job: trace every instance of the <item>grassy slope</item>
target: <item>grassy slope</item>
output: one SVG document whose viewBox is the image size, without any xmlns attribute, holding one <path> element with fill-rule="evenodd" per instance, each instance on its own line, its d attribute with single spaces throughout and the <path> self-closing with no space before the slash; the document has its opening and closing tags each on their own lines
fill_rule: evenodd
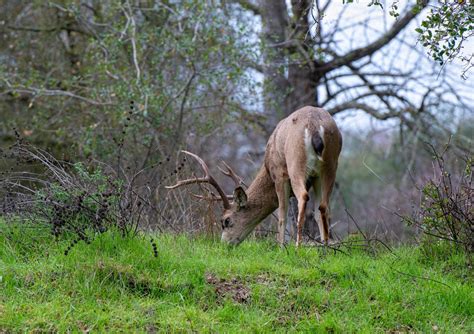
<svg viewBox="0 0 474 334">
<path fill-rule="evenodd" d="M 472 274 L 463 255 L 453 253 L 446 258 L 426 260 L 415 248 L 399 248 L 393 254 L 387 253 L 373 257 L 361 252 L 353 252 L 349 255 L 338 253 L 325 256 L 310 248 L 284 250 L 269 242 L 246 242 L 237 249 L 229 249 L 211 240 L 201 239 L 190 240 L 186 238 L 166 235 L 157 237 L 158 257 L 153 257 L 150 241 L 142 239 L 122 239 L 111 233 L 102 236 L 90 245 L 80 243 L 74 247 L 68 256 L 63 256 L 68 242 L 54 242 L 46 233 L 40 234 L 34 230 L 19 230 L 0 225 L 0 331 L 30 331 L 34 329 L 42 331 L 134 331 L 263 332 L 269 331 L 292 332 L 432 332 L 434 328 L 444 333 L 474 332 L 474 298 Z M 232 295 L 234 286 L 249 288 L 250 297 L 243 303 L 234 301 Z M 214 276 L 227 282 L 211 284 L 205 279 Z M 408 275 L 428 277 L 446 284 L 415 278 Z M 222 294 L 219 285 L 230 287 L 229 294 Z"/>
</svg>

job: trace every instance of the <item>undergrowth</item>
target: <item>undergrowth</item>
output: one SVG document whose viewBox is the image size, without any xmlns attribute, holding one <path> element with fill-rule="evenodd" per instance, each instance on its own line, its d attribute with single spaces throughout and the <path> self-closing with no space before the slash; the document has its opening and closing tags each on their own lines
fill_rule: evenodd
<svg viewBox="0 0 474 334">
<path fill-rule="evenodd" d="M 474 192 L 474 176 L 473 172 L 474 162 L 473 157 L 465 157 L 461 171 L 450 169 L 445 154 L 449 147 L 449 142 L 444 151 L 439 154 L 433 146 L 429 146 L 433 155 L 433 175 L 419 188 L 421 197 L 420 206 L 415 208 L 412 216 L 401 217 L 409 225 L 414 226 L 424 234 L 422 241 L 423 248 L 429 251 L 430 246 L 434 243 L 444 242 L 457 247 L 462 247 L 468 253 L 474 252 L 474 204 L 473 200 Z"/>
<path fill-rule="evenodd" d="M 455 249 L 442 249 L 446 244 L 439 245 L 443 257 L 423 253 L 420 248 L 408 247 L 382 251 L 375 255 L 362 250 L 332 253 L 309 247 L 295 249 L 292 245 L 282 249 L 270 241 L 247 241 L 237 248 L 228 248 L 217 241 L 206 238 L 163 234 L 154 235 L 155 245 L 150 244 L 148 235 L 141 237 L 122 237 L 119 232 L 108 231 L 93 239 L 90 245 L 80 241 L 65 257 L 64 250 L 71 243 L 66 236 L 55 240 L 47 230 L 34 225 L 8 225 L 0 223 L 0 332 L 34 331 L 151 332 L 237 332 L 390 333 L 419 332 L 470 333 L 474 332 L 474 304 L 473 273 L 464 253 Z"/>
</svg>

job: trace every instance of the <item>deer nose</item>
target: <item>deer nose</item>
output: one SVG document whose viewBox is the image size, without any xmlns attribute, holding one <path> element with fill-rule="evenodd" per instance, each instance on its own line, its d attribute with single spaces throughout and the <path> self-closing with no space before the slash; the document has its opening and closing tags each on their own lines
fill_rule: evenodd
<svg viewBox="0 0 474 334">
<path fill-rule="evenodd" d="M 236 246 L 240 244 L 241 242 L 242 241 L 238 238 L 232 238 L 225 232 L 223 232 L 221 236 L 221 241 L 229 246 Z"/>
</svg>

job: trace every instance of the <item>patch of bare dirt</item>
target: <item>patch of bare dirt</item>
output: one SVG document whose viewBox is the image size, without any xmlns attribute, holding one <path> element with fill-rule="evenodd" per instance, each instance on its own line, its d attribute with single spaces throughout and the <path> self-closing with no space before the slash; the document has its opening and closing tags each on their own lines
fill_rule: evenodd
<svg viewBox="0 0 474 334">
<path fill-rule="evenodd" d="M 207 283 L 211 285 L 215 288 L 215 292 L 219 299 L 220 298 L 229 297 L 233 300 L 238 303 L 246 303 L 250 301 L 250 291 L 238 278 L 234 278 L 228 279 L 218 278 L 215 274 L 211 273 L 206 273 L 205 278 Z"/>
</svg>

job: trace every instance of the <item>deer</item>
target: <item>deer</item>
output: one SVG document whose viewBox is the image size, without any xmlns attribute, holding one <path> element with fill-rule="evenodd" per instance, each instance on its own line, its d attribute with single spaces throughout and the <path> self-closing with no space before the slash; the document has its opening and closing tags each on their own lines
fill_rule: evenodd
<svg viewBox="0 0 474 334">
<path fill-rule="evenodd" d="M 295 111 L 279 122 L 267 142 L 263 163 L 247 190 L 242 187 L 242 179 L 225 163 L 226 170 L 219 168 L 221 172 L 233 179 L 236 185 L 233 196 L 227 196 L 210 172 L 206 163 L 196 154 L 186 151 L 181 152 L 194 158 L 201 166 L 206 175 L 183 180 L 165 188 L 172 189 L 195 183 L 207 183 L 215 188 L 223 205 L 223 211 L 220 223 L 222 228 L 221 240 L 231 245 L 238 245 L 253 231 L 256 226 L 278 208 L 278 241 L 282 246 L 285 242 L 285 232 L 290 195 L 295 195 L 298 204 L 296 248 L 302 243 L 302 233 L 305 220 L 305 212 L 309 196 L 308 190 L 312 189 L 315 195 L 320 215 L 318 222 L 322 244 L 329 245 L 329 225 L 330 215 L 329 200 L 335 183 L 338 160 L 342 147 L 342 136 L 332 116 L 324 109 L 311 106 L 307 106 Z"/>
</svg>

